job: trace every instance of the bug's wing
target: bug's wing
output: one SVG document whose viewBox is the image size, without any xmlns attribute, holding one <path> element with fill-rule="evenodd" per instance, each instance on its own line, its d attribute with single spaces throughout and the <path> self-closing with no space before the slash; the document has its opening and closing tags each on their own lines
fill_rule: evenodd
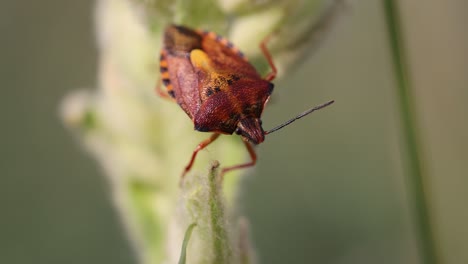
<svg viewBox="0 0 468 264">
<path fill-rule="evenodd" d="M 166 28 L 164 35 L 164 46 L 161 54 L 160 69 L 162 77 L 162 81 L 166 87 L 168 94 L 172 96 L 192 120 L 199 108 L 201 104 L 200 94 L 198 90 L 198 77 L 190 60 L 190 52 L 194 49 L 201 48 L 201 44 L 202 38 L 200 34 L 188 28 L 174 25 L 171 25 Z"/>
<path fill-rule="evenodd" d="M 180 106 L 187 114 L 192 120 L 194 115 L 200 109 L 201 101 L 200 94 L 198 90 L 198 77 L 189 59 L 184 57 L 174 56 L 169 55 L 167 59 L 169 64 L 173 66 L 168 68 L 168 72 L 170 77 L 170 83 L 167 88 L 172 91 L 172 95 Z"/>
<path fill-rule="evenodd" d="M 222 37 L 211 32 L 204 34 L 201 44 L 202 49 L 208 56 L 212 61 L 215 68 L 220 72 L 226 72 L 237 75 L 241 78 L 261 78 L 261 77 L 256 70 L 248 61 L 239 49 L 226 39 Z"/>
<path fill-rule="evenodd" d="M 199 78 L 199 86 L 200 96 L 202 104 L 207 101 L 210 96 L 222 91 L 228 94 L 228 96 L 238 96 L 233 94 L 245 89 L 245 93 L 250 93 L 250 90 L 260 88 L 265 82 L 256 70 L 247 60 L 237 47 L 224 38 L 211 32 L 201 32 L 202 39 L 201 44 L 201 50 L 195 49 L 191 51 L 191 59 Z M 263 93 L 261 88 L 258 92 Z"/>
</svg>

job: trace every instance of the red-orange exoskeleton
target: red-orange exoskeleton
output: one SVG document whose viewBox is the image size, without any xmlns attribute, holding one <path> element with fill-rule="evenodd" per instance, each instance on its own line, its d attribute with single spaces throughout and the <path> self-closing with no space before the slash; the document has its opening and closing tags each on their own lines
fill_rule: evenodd
<svg viewBox="0 0 468 264">
<path fill-rule="evenodd" d="M 204 132 L 214 132 L 208 139 L 200 143 L 194 151 L 190 160 L 183 173 L 184 176 L 191 168 L 198 152 L 217 139 L 220 134 L 240 134 L 252 160 L 247 163 L 224 168 L 221 173 L 222 175 L 228 171 L 253 166 L 256 162 L 256 155 L 252 146 L 262 143 L 267 135 L 312 112 L 333 103 L 332 101 L 313 108 L 269 131 L 264 131 L 262 127 L 261 115 L 265 105 L 270 97 L 274 86 L 271 82 L 276 76 L 277 71 L 270 54 L 266 47 L 268 37 L 260 43 L 260 47 L 272 70 L 266 77 L 262 78 L 256 70 L 236 47 L 226 39 L 212 32 L 193 30 L 183 26 L 170 25 L 165 29 L 163 47 L 161 52 L 160 65 L 161 79 L 167 90 L 167 94 L 163 92 L 158 84 L 157 92 L 162 96 L 174 99 L 191 119 L 196 130 Z"/>
</svg>

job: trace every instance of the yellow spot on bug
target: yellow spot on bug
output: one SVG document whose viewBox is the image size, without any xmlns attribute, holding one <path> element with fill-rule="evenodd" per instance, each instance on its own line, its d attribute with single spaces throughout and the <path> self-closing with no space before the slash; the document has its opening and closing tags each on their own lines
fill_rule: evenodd
<svg viewBox="0 0 468 264">
<path fill-rule="evenodd" d="M 160 67 L 166 67 L 167 69 L 168 65 L 168 64 L 166 60 L 161 60 L 160 63 Z"/>
<path fill-rule="evenodd" d="M 211 59 L 208 56 L 204 51 L 198 49 L 194 49 L 190 54 L 190 58 L 193 66 L 207 73 L 206 82 L 206 89 L 210 88 L 210 87 L 214 89 L 214 92 L 225 91 L 229 90 L 229 86 L 227 80 L 228 78 L 226 74 L 218 72 L 216 68 L 213 67 Z M 206 97 L 206 94 L 202 95 Z"/>
<path fill-rule="evenodd" d="M 199 68 L 207 72 L 213 72 L 214 70 L 211 65 L 211 61 L 207 54 L 201 50 L 197 49 L 195 49 L 191 51 L 190 56 L 191 61 L 193 66 L 197 68 Z"/>
<path fill-rule="evenodd" d="M 169 71 L 168 73 L 167 71 L 162 73 L 161 72 L 161 77 L 164 79 L 170 79 Z"/>
</svg>

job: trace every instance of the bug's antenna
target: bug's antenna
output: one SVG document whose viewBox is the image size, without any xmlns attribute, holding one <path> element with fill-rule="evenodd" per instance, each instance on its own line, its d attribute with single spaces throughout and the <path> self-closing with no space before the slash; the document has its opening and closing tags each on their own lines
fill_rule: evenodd
<svg viewBox="0 0 468 264">
<path fill-rule="evenodd" d="M 302 113 L 295 117 L 276 127 L 268 131 L 264 132 L 265 135 L 270 134 L 282 128 L 307 115 L 317 110 L 321 109 L 334 103 L 334 100 L 333 100 L 317 106 L 316 106 Z"/>
</svg>

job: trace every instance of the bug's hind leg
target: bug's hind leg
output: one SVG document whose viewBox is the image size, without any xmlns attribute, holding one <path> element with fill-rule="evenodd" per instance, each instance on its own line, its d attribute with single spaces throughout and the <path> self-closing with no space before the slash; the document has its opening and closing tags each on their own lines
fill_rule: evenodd
<svg viewBox="0 0 468 264">
<path fill-rule="evenodd" d="M 203 141 L 197 146 L 193 152 L 192 156 L 189 162 L 185 168 L 181 178 L 182 181 L 185 176 L 187 172 L 188 173 L 192 167 L 198 152 L 206 147 L 218 138 L 220 134 L 218 133 L 213 133 L 209 138 Z"/>
<path fill-rule="evenodd" d="M 253 147 L 249 142 L 243 141 L 248 151 L 251 158 L 251 161 L 249 162 L 224 168 L 221 171 L 221 178 L 223 178 L 225 174 L 226 173 L 230 171 L 251 167 L 255 165 L 257 160 L 257 156 Z"/>
<path fill-rule="evenodd" d="M 330 32 L 333 24 L 335 23 L 342 11 L 348 8 L 348 1 L 342 0 L 333 0 L 330 4 L 323 12 L 318 19 L 318 21 L 311 26 L 307 31 L 304 36 L 308 36 L 303 40 L 310 42 L 308 46 L 309 53 L 313 53 L 322 43 L 326 34 Z M 272 81 L 276 77 L 277 73 L 277 69 L 273 61 L 273 59 L 267 47 L 267 45 L 273 35 L 275 35 L 275 32 L 268 34 L 260 43 L 260 47 L 272 70 L 267 76 L 266 74 L 265 80 Z"/>
<path fill-rule="evenodd" d="M 260 49 L 261 49 L 263 54 L 267 60 L 271 68 L 271 72 L 267 74 L 265 78 L 264 79 L 268 81 L 271 81 L 276 77 L 277 73 L 277 69 L 273 61 L 273 60 L 272 56 L 267 47 L 267 45 L 270 40 L 272 36 L 272 34 L 268 34 L 261 42 L 260 45 Z"/>
</svg>

